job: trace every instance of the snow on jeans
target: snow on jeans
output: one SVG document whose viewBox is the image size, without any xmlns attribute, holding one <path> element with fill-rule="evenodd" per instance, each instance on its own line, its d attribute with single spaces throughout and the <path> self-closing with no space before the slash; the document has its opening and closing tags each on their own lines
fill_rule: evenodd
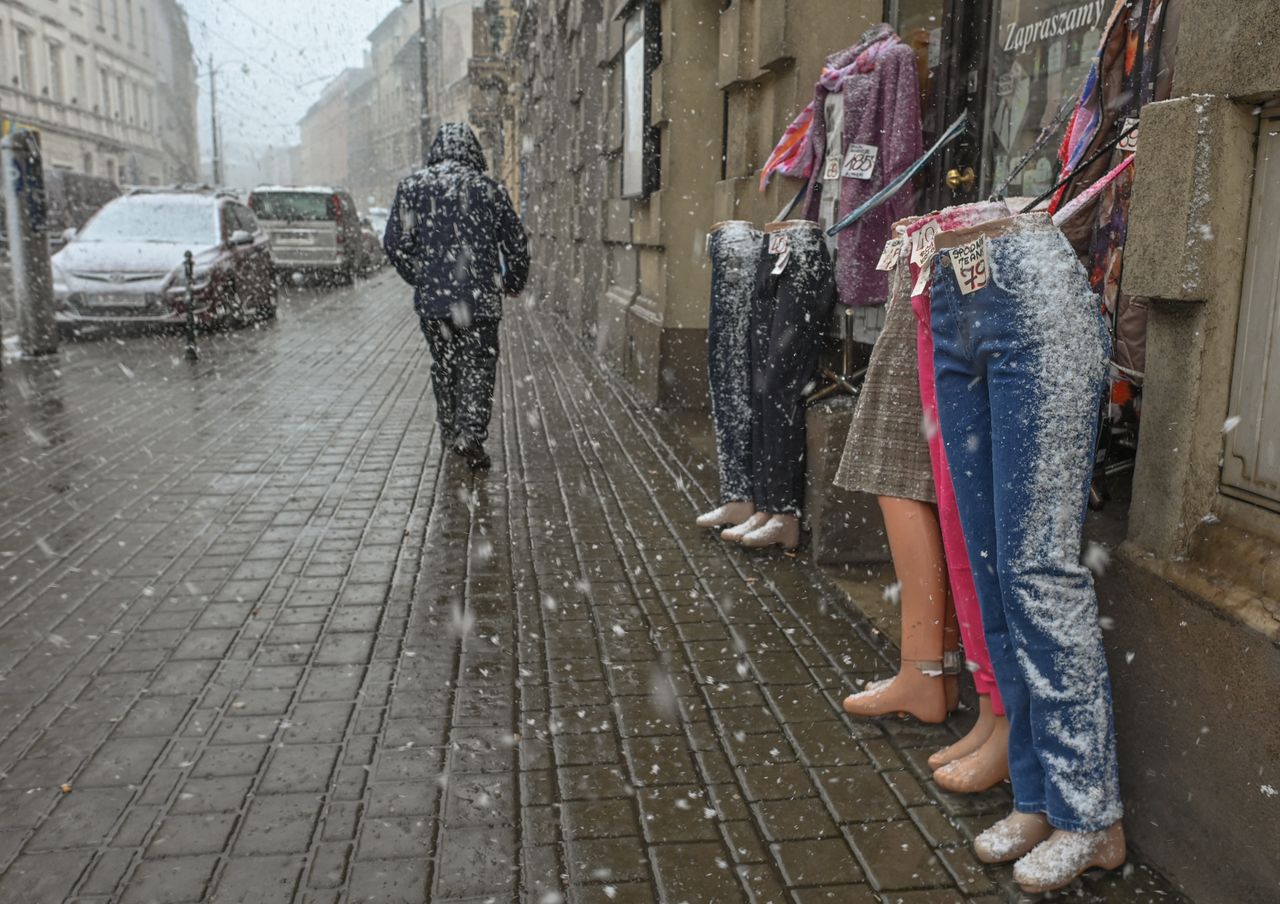
<svg viewBox="0 0 1280 904">
<path fill-rule="evenodd" d="M 927 247 L 918 255 L 910 254 L 910 276 L 913 286 L 921 290 L 912 294 L 911 303 L 917 319 L 917 345 L 920 392 L 935 489 L 938 513 L 952 597 L 969 667 L 979 694 L 988 695 L 995 715 L 1005 715 L 1003 703 L 995 677 L 984 634 L 980 607 L 941 433 L 937 427 L 938 419 L 933 358 L 934 346 L 929 320 L 930 287 L 927 276 L 923 286 L 918 283 L 920 269 L 933 254 L 927 250 L 937 233 L 1009 216 L 1009 207 L 1003 202 L 984 202 L 946 209 L 913 222 L 906 231 L 912 242 L 908 249 L 922 243 Z"/>
<path fill-rule="evenodd" d="M 750 322 L 758 261 L 763 250 L 761 233 L 745 221 L 730 221 L 715 226 L 708 239 L 712 264 L 712 287 L 708 337 L 708 369 L 720 474 L 721 503 L 750 500 L 752 496 L 751 468 L 752 416 L 750 351 Z"/>
<path fill-rule="evenodd" d="M 986 639 L 1011 729 L 1009 760 L 1016 810 L 1044 814 L 1056 828 L 1092 832 L 1107 827 L 1122 816 L 1110 686 L 1097 617 L 1097 602 L 1091 575 L 1080 561 L 1080 542 L 1110 348 L 1108 332 L 1084 271 L 1067 242 L 1045 214 L 1036 213 L 940 234 L 936 239 L 931 306 L 939 419 L 981 607 Z M 985 236 L 990 265 L 987 285 L 964 295 L 951 264 Z"/>
<path fill-rule="evenodd" d="M 821 226 L 813 221 L 795 220 L 769 224 L 758 267 L 751 322 L 753 500 L 759 512 L 800 515 L 804 496 L 806 439 L 804 393 L 815 372 L 824 332 L 835 300 L 834 271 Z"/>
</svg>

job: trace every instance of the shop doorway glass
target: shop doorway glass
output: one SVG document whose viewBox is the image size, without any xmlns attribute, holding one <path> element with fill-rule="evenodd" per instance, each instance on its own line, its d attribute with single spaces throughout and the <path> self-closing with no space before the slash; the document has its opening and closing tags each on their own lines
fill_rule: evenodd
<svg viewBox="0 0 1280 904">
<path fill-rule="evenodd" d="M 996 0 L 987 47 L 980 186 L 984 196 L 1003 186 L 1011 170 L 1027 157 L 1024 167 L 1012 180 L 1005 194 L 1037 197 L 1052 187 L 1057 169 L 1057 151 L 1075 100 L 1095 58 L 1107 19 L 1114 4 L 1103 0 Z M 1037 141 L 1048 128 L 1049 132 L 1037 147 Z"/>
</svg>

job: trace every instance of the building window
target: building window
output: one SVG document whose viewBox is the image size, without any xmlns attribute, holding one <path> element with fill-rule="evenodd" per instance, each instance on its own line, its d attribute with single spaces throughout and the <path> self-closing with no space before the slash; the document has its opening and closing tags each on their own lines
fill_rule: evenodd
<svg viewBox="0 0 1280 904">
<path fill-rule="evenodd" d="M 149 17 L 148 10 L 145 5 L 141 5 L 139 10 L 141 34 L 141 43 L 144 55 L 149 56 L 151 51 L 150 40 Z"/>
<path fill-rule="evenodd" d="M 96 14 L 97 26 L 100 31 L 105 31 L 105 6 L 106 0 L 96 0 Z"/>
<path fill-rule="evenodd" d="M 134 13 L 132 0 L 125 0 L 126 22 L 126 34 L 129 45 L 133 47 L 134 41 Z"/>
<path fill-rule="evenodd" d="M 83 156 L 83 171 L 85 174 L 92 175 L 94 171 L 94 162 L 92 153 L 87 152 Z"/>
<path fill-rule="evenodd" d="M 63 51 L 62 45 L 54 42 L 47 42 L 48 82 L 47 91 L 52 100 L 59 102 L 65 101 L 65 89 Z"/>
<path fill-rule="evenodd" d="M 650 125 L 652 89 L 652 73 L 661 60 L 659 9 L 650 0 L 642 0 L 626 8 L 622 81 L 623 103 L 622 197 L 642 198 L 657 190 L 660 181 L 659 144 L 657 130 Z"/>
<path fill-rule="evenodd" d="M 34 91 L 34 86 L 32 52 L 32 36 L 30 32 L 21 28 L 16 28 L 17 56 L 17 83 L 22 90 L 30 92 Z"/>
<path fill-rule="evenodd" d="M 88 97 L 87 68 L 86 61 L 83 56 L 76 56 L 75 61 L 75 95 L 72 99 L 72 103 L 78 104 L 87 102 Z"/>
<path fill-rule="evenodd" d="M 100 100 L 99 112 L 104 116 L 109 118 L 111 114 L 110 89 L 110 77 L 108 71 L 105 67 L 100 67 L 98 73 L 99 78 Z"/>
<path fill-rule="evenodd" d="M 126 118 L 127 111 L 126 106 L 127 99 L 126 92 L 126 82 L 124 76 L 116 76 L 115 107 L 116 118 L 123 120 Z"/>
<path fill-rule="evenodd" d="M 120 38 L 120 27 L 121 21 L 119 0 L 111 0 L 112 4 L 112 33 L 114 37 Z"/>
<path fill-rule="evenodd" d="M 130 121 L 137 121 L 139 125 L 146 127 L 144 112 L 140 102 L 139 87 L 136 82 L 130 84 L 131 99 L 132 105 L 132 115 Z"/>
</svg>

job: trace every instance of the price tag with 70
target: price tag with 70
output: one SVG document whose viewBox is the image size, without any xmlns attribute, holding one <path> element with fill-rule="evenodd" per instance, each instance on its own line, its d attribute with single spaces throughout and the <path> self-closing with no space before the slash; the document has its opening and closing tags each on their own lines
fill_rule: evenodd
<svg viewBox="0 0 1280 904">
<path fill-rule="evenodd" d="M 990 280 L 990 260 L 987 235 L 980 235 L 976 240 L 956 247 L 950 250 L 950 264 L 958 283 L 961 292 L 967 296 L 986 287 Z"/>
</svg>

